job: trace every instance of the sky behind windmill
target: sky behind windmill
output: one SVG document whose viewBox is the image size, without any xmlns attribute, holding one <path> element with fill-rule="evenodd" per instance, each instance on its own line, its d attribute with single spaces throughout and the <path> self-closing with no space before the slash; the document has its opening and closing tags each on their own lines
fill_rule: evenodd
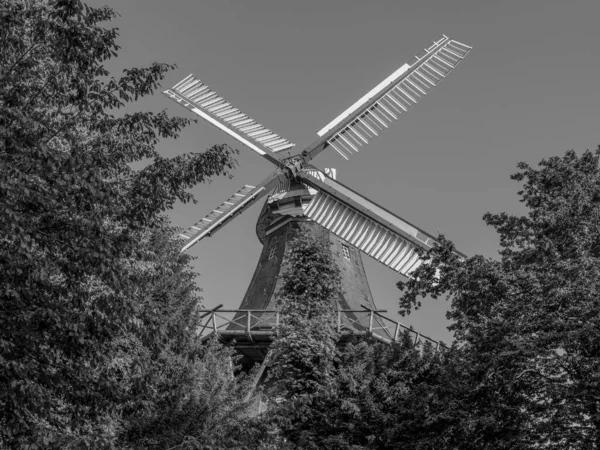
<svg viewBox="0 0 600 450">
<path fill-rule="evenodd" d="M 108 4 L 122 15 L 112 24 L 120 29 L 121 56 L 107 66 L 113 71 L 158 61 L 176 63 L 180 69 L 170 73 L 163 86 L 168 88 L 192 72 L 236 107 L 295 144 L 298 151 L 315 140 L 319 129 L 442 33 L 475 48 L 446 79 L 381 136 L 346 162 L 333 150 L 323 152 L 314 162 L 318 167 L 337 167 L 339 181 L 433 234 L 445 233 L 463 253 L 495 257 L 499 245 L 494 230 L 485 226 L 480 217 L 486 212 L 524 213 L 516 193 L 520 186 L 509 178 L 519 160 L 537 164 L 542 158 L 563 154 L 568 149 L 583 150 L 600 144 L 599 31 L 600 0 L 406 0 L 374 0 L 369 2 L 350 0 L 236 0 L 87 0 L 93 6 Z M 204 306 L 238 307 L 253 272 L 261 248 L 254 229 L 260 207 L 255 206 L 212 237 L 191 248 L 199 274 L 198 283 L 204 290 Z M 178 205 L 171 214 L 174 223 L 185 228 L 203 216 L 245 184 L 255 185 L 273 170 L 271 164 L 204 122 L 188 127 L 178 140 L 161 142 L 160 152 L 168 157 L 226 142 L 240 149 L 239 164 L 233 179 L 219 179 L 193 189 L 198 205 Z M 365 256 L 365 264 L 376 303 L 396 318 L 398 291 L 395 284 L 399 276 Z M 418 312 L 401 320 L 433 338 L 448 340 L 445 301 L 430 301 Z M 168 108 L 171 114 L 193 117 L 191 113 L 159 94 L 142 101 L 135 107 L 156 110 Z"/>
</svg>

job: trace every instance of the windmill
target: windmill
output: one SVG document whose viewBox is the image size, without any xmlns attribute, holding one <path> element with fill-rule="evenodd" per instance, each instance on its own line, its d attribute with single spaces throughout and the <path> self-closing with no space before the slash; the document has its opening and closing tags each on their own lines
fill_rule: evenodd
<svg viewBox="0 0 600 450">
<path fill-rule="evenodd" d="M 286 245 L 303 222 L 302 231 L 329 239 L 335 262 L 341 269 L 344 294 L 337 301 L 338 327 L 355 332 L 366 331 L 367 325 L 360 313 L 368 312 L 368 330 L 383 339 L 397 338 L 399 327 L 392 333 L 376 309 L 367 281 L 361 257 L 364 253 L 407 278 L 422 262 L 416 249 L 430 249 L 435 241 L 431 235 L 339 182 L 335 178 L 335 170 L 321 171 L 309 163 L 322 151 L 331 148 L 347 159 L 375 138 L 445 78 L 470 51 L 470 47 L 442 35 L 385 79 L 319 131 L 317 141 L 292 156 L 293 143 L 268 129 L 237 109 L 192 74 L 163 93 L 272 163 L 276 168 L 269 176 L 255 186 L 245 186 L 205 217 L 193 225 L 180 236 L 187 241 L 181 251 L 185 251 L 206 237 L 212 235 L 250 206 L 267 197 L 257 222 L 256 230 L 263 247 L 256 270 L 239 310 L 229 311 L 236 315 L 224 326 L 217 326 L 214 313 L 212 317 L 214 332 L 237 339 L 237 347 L 249 360 L 260 361 L 264 358 L 273 328 L 278 322 L 275 300 Z"/>
</svg>

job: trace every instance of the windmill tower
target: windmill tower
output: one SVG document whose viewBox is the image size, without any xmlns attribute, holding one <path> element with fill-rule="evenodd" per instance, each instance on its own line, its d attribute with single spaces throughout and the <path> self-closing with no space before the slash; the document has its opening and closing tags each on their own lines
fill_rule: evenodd
<svg viewBox="0 0 600 450">
<path fill-rule="evenodd" d="M 353 318 L 353 312 L 376 309 L 367 281 L 361 257 L 362 252 L 407 278 L 423 263 L 415 249 L 429 249 L 435 242 L 431 235 L 339 182 L 332 170 L 321 171 L 309 163 L 322 151 L 332 148 L 346 159 L 376 137 L 445 78 L 470 51 L 470 47 L 442 35 L 362 97 L 317 133 L 319 137 L 315 142 L 293 156 L 286 156 L 294 144 L 268 129 L 234 107 L 194 76 L 190 75 L 163 93 L 229 135 L 275 165 L 275 170 L 256 186 L 245 186 L 208 215 L 189 228 L 182 236 L 187 241 L 182 252 L 219 230 L 237 215 L 267 196 L 255 228 L 263 247 L 256 270 L 236 316 L 226 328 L 230 336 L 237 336 L 238 348 L 246 357 L 256 361 L 263 360 L 276 320 L 274 296 L 283 267 L 281 263 L 287 244 L 298 229 L 330 240 L 335 263 L 341 268 L 344 295 L 336 301 L 340 326 L 359 332 L 366 326 Z M 371 314 L 369 330 L 377 329 L 380 335 L 391 334 L 385 327 L 373 327 L 373 320 L 382 322 Z"/>
</svg>

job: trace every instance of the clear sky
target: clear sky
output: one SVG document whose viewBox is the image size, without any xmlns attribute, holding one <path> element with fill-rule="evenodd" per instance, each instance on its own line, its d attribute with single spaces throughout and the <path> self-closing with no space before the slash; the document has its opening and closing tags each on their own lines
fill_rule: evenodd
<svg viewBox="0 0 600 450">
<path fill-rule="evenodd" d="M 519 160 L 537 164 L 542 158 L 596 147 L 600 140 L 600 49 L 600 0 L 376 0 L 366 1 L 344 0 L 91 0 L 92 7 L 108 3 L 122 15 L 112 24 L 120 28 L 121 57 L 107 66 L 116 73 L 124 67 L 146 65 L 154 61 L 175 63 L 180 67 L 165 79 L 165 89 L 192 72 L 234 105 L 275 132 L 296 143 L 298 151 L 318 138 L 316 132 L 441 33 L 475 48 L 468 57 L 438 86 L 381 136 L 347 162 L 331 149 L 314 160 L 317 167 L 337 167 L 340 181 L 431 233 L 444 232 L 464 254 L 496 257 L 499 242 L 493 229 L 486 227 L 480 218 L 486 211 L 519 214 L 524 211 L 516 194 L 520 186 L 509 178 Z M 252 275 L 261 248 L 254 227 L 261 206 L 256 205 L 215 235 L 191 248 L 207 308 L 221 303 L 230 308 L 238 307 Z M 164 156 L 172 156 L 226 142 L 240 149 L 239 164 L 233 179 L 219 179 L 193 189 L 198 205 L 178 205 L 171 214 L 174 223 L 185 228 L 211 211 L 244 184 L 256 185 L 273 169 L 270 163 L 204 122 L 188 127 L 178 140 L 163 141 L 159 149 Z M 396 318 L 399 275 L 365 256 L 365 263 L 376 304 Z M 445 302 L 429 300 L 420 311 L 401 320 L 433 338 L 448 340 Z M 138 103 L 137 107 L 156 111 L 167 108 L 172 115 L 194 116 L 159 93 Z"/>
</svg>

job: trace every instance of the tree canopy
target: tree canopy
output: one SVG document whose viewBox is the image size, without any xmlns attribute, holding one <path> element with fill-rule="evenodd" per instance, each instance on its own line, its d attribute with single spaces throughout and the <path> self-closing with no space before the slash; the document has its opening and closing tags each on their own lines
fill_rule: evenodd
<svg viewBox="0 0 600 450">
<path fill-rule="evenodd" d="M 117 30 L 103 26 L 116 15 L 110 8 L 91 8 L 76 0 L 0 1 L 0 10 L 0 172 L 0 272 L 2 276 L 0 322 L 0 441 L 11 448 L 20 445 L 69 447 L 110 444 L 122 429 L 122 418 L 156 408 L 174 394 L 163 370 L 170 371 L 173 378 L 188 376 L 185 360 L 190 349 L 199 299 L 186 256 L 182 256 L 172 228 L 163 214 L 177 201 L 190 202 L 189 188 L 219 175 L 228 175 L 235 164 L 233 149 L 218 145 L 204 152 L 164 158 L 155 150 L 159 139 L 175 138 L 189 120 L 151 112 L 115 113 L 126 104 L 153 93 L 171 65 L 154 63 L 147 67 L 127 69 L 120 78 L 113 78 L 104 67 L 105 61 L 117 55 Z M 144 169 L 132 170 L 131 162 L 144 161 Z"/>
<path fill-rule="evenodd" d="M 398 284 L 405 292 L 401 300 L 402 311 L 409 311 L 423 294 L 447 295 L 451 304 L 449 315 L 458 345 L 469 369 L 466 374 L 472 393 L 457 399 L 464 411 L 469 410 L 474 413 L 460 424 L 463 442 L 453 448 L 530 448 L 585 449 L 598 448 L 600 441 L 599 383 L 600 363 L 600 190 L 599 149 L 578 154 L 571 150 L 562 157 L 544 158 L 537 169 L 521 162 L 513 179 L 524 184 L 519 194 L 529 213 L 523 216 L 486 213 L 484 220 L 496 229 L 500 238 L 500 259 L 496 260 L 475 256 L 461 262 L 452 252 L 453 244 L 440 236 L 440 245 L 428 252 L 433 264 L 419 268 L 410 282 Z"/>
<path fill-rule="evenodd" d="M 312 435 L 319 432 L 304 425 L 315 400 L 331 392 L 334 373 L 334 364 L 338 355 L 337 345 L 339 337 L 336 328 L 335 305 L 341 291 L 340 269 L 335 263 L 328 240 L 314 237 L 299 223 L 296 235 L 285 252 L 284 261 L 283 283 L 278 295 L 278 302 L 282 319 L 279 335 L 269 349 L 269 371 L 265 383 L 265 391 L 269 398 L 278 400 L 270 405 L 269 418 L 287 440 L 302 446 L 307 441 L 312 441 Z"/>
<path fill-rule="evenodd" d="M 500 238 L 499 260 L 477 256 L 461 260 L 454 252 L 454 244 L 440 235 L 438 245 L 422 256 L 432 262 L 421 266 L 410 280 L 398 285 L 404 293 L 400 300 L 401 313 L 409 313 L 425 295 L 445 296 L 452 305 L 449 314 L 456 339 L 451 348 L 438 353 L 429 347 L 414 349 L 409 339 L 390 346 L 362 341 L 347 347 L 336 355 L 324 389 L 315 389 L 294 426 L 281 431 L 300 448 L 373 449 L 515 449 L 548 448 L 565 450 L 598 448 L 600 441 L 598 387 L 600 356 L 600 305 L 598 297 L 600 274 L 600 149 L 579 154 L 569 150 L 563 157 L 544 158 L 537 168 L 521 162 L 513 179 L 524 184 L 519 196 L 529 212 L 523 216 L 487 213 L 483 219 L 497 230 Z"/>
<path fill-rule="evenodd" d="M 457 389 L 451 386 L 463 368 L 453 363 L 454 350 L 439 354 L 431 344 L 415 348 L 412 337 L 407 333 L 398 342 L 391 345 L 372 339 L 358 339 L 341 347 L 337 330 L 334 306 L 341 291 L 340 270 L 333 259 L 329 242 L 315 238 L 299 226 L 300 232 L 290 244 L 284 258 L 285 269 L 279 299 L 283 324 L 270 350 L 269 372 L 262 391 L 270 398 L 268 410 L 260 420 L 272 434 L 257 433 L 260 442 L 280 448 L 319 449 L 439 449 L 438 433 L 456 419 L 444 409 L 444 389 Z"/>
</svg>

